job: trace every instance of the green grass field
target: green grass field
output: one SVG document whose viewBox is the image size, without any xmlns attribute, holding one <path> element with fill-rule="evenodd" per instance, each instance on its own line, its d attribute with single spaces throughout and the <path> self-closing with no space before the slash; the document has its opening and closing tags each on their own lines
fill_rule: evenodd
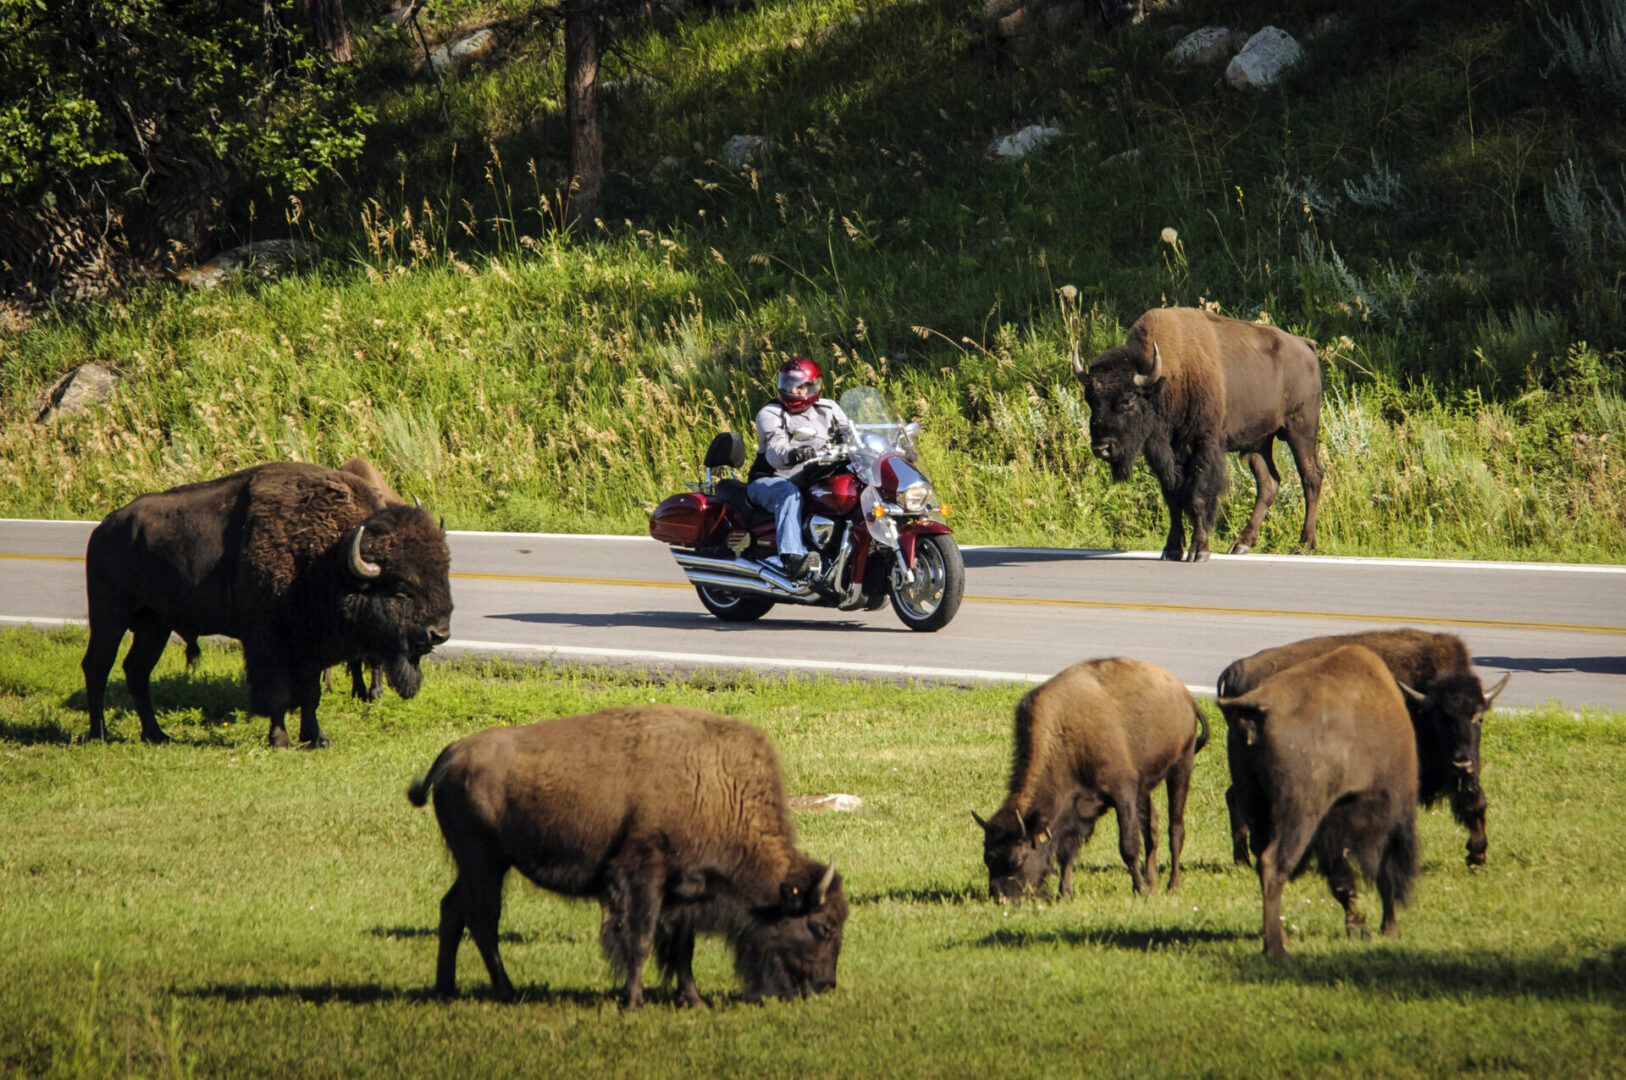
<svg viewBox="0 0 1626 1080">
<path fill-rule="evenodd" d="M 334 693 L 323 705 L 331 750 L 269 751 L 264 720 L 247 718 L 237 649 L 211 646 L 191 673 L 172 648 L 154 677 L 161 718 L 177 744 L 145 747 L 115 672 L 110 745 L 83 743 L 82 630 L 0 632 L 0 1075 L 69 1077 L 1000 1076 L 1619 1076 L 1626 1071 L 1626 948 L 1621 927 L 1626 781 L 1626 716 L 1543 710 L 1492 715 L 1483 741 L 1491 842 L 1489 866 L 1471 873 L 1462 863 L 1463 835 L 1445 812 L 1420 814 L 1425 869 L 1396 941 L 1346 941 L 1338 909 L 1314 877 L 1288 887 L 1289 957 L 1275 964 L 1261 956 L 1257 878 L 1228 862 L 1223 726 L 1200 757 L 1189 809 L 1185 888 L 1134 899 L 1109 825 L 1082 852 L 1076 900 L 999 907 L 988 901 L 972 809 L 988 814 L 1002 795 L 1016 687 L 930 688 L 708 675 L 657 683 L 635 673 L 465 660 L 433 667 L 418 698 L 364 707 Z M 515 879 L 508 892 L 502 948 L 522 1001 L 495 1004 L 473 947 L 461 951 L 461 1001 L 431 998 L 439 898 L 453 876 L 432 813 L 409 807 L 403 789 L 450 739 L 490 726 L 645 700 L 692 704 L 750 720 L 776 742 L 791 793 L 849 792 L 865 799 L 859 813 L 798 816 L 801 847 L 840 866 L 853 904 L 836 991 L 809 1001 L 743 1004 L 721 944 L 703 942 L 695 968 L 711 1008 L 680 1012 L 661 989 L 640 1014 L 623 1014 L 597 943 L 597 907 L 558 899 Z"/>
</svg>

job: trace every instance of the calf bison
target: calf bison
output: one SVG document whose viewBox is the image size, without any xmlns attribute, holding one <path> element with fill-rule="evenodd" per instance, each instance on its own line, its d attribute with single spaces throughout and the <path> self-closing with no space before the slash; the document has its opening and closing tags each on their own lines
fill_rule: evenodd
<svg viewBox="0 0 1626 1080">
<path fill-rule="evenodd" d="M 1114 480 L 1128 481 L 1136 458 L 1143 453 L 1159 485 L 1171 518 L 1162 559 L 1180 560 L 1184 547 L 1184 517 L 1192 519 L 1191 561 L 1206 561 L 1221 494 L 1226 487 L 1225 452 L 1236 451 L 1254 473 L 1258 493 L 1251 517 L 1230 550 L 1234 555 L 1250 551 L 1280 483 L 1272 452 L 1273 439 L 1283 438 L 1291 450 L 1302 483 L 1306 505 L 1299 549 L 1312 551 L 1322 478 L 1317 448 L 1322 383 L 1314 342 L 1273 327 L 1225 318 L 1200 309 L 1172 308 L 1148 310 L 1131 326 L 1125 343 L 1098 355 L 1085 370 L 1075 347 L 1071 362 L 1089 407 L 1091 451 L 1110 466 Z"/>
<path fill-rule="evenodd" d="M 1001 902 L 1040 888 L 1054 860 L 1060 871 L 1059 896 L 1071 898 L 1073 861 L 1108 806 L 1117 814 L 1121 855 L 1129 870 L 1136 894 L 1156 888 L 1156 820 L 1150 794 L 1166 782 L 1171 856 L 1170 890 L 1180 886 L 1185 807 L 1195 756 L 1209 738 L 1204 714 L 1181 682 L 1164 669 L 1142 661 L 1110 657 L 1073 665 L 1026 695 L 1016 707 L 1013 762 L 1006 799 L 989 821 L 971 813 L 984 832 L 984 855 L 991 896 Z"/>
<path fill-rule="evenodd" d="M 682 1006 L 701 1003 L 691 966 L 696 933 L 719 933 L 730 943 L 747 1000 L 794 996 L 833 989 L 848 907 L 838 873 L 798 851 L 775 752 L 764 736 L 746 724 L 687 707 L 618 707 L 519 727 L 490 728 L 450 744 L 407 795 L 419 807 L 433 789 L 436 816 L 458 874 L 442 901 L 436 991 L 445 996 L 456 994 L 456 956 L 465 926 L 479 949 L 497 998 L 510 1001 L 515 994 L 497 950 L 504 877 L 511 866 L 540 886 L 567 896 L 598 898 L 602 909 L 600 944 L 625 983 L 625 1007 L 637 1010 L 643 1001 L 642 969 L 652 950 L 663 973 L 676 976 Z"/>
<path fill-rule="evenodd" d="M 1486 693 L 1474 671 L 1465 643 L 1454 635 L 1407 628 L 1311 638 L 1262 651 L 1230 663 L 1218 679 L 1217 692 L 1220 697 L 1241 696 L 1274 674 L 1307 659 L 1347 645 L 1361 645 L 1378 655 L 1406 694 L 1419 764 L 1419 799 L 1427 806 L 1448 795 L 1454 818 L 1468 829 L 1467 865 L 1484 865 L 1487 851 L 1486 818 L 1488 806 L 1481 782 L 1480 749 L 1482 720 L 1511 676 L 1505 676 Z M 1248 862 L 1247 828 L 1231 789 L 1227 793 L 1236 862 Z"/>
<path fill-rule="evenodd" d="M 283 461 L 255 466 L 224 477 L 141 496 L 107 516 L 92 533 L 85 554 L 90 640 L 83 662 L 92 738 L 105 738 L 104 699 L 107 677 L 127 629 L 134 635 L 123 668 L 147 742 L 166 742 L 150 697 L 150 675 L 173 631 L 195 652 L 198 636 L 216 633 L 241 640 L 253 712 L 270 717 L 270 744 L 288 746 L 283 715 L 295 705 L 301 710 L 300 741 L 317 746 L 327 745 L 316 715 L 325 668 L 363 658 L 382 665 L 389 683 L 404 697 L 414 696 L 421 683 L 420 659 L 448 638 L 450 613 L 449 554 L 443 530 L 421 508 L 382 504 L 370 483 L 351 472 Z"/>
<path fill-rule="evenodd" d="M 1229 769 L 1249 830 L 1262 888 L 1264 952 L 1275 957 L 1285 952 L 1280 907 L 1283 884 L 1303 871 L 1312 857 L 1345 911 L 1347 933 L 1366 936 L 1365 922 L 1356 905 L 1355 875 L 1347 856 L 1353 856 L 1364 878 L 1376 882 L 1382 902 L 1382 933 L 1396 935 L 1395 905 L 1405 902 L 1419 865 L 1415 825 L 1418 766 L 1403 695 L 1381 658 L 1361 645 L 1347 645 L 1302 662 L 1266 679 L 1247 694 L 1218 700 L 1227 722 Z"/>
</svg>

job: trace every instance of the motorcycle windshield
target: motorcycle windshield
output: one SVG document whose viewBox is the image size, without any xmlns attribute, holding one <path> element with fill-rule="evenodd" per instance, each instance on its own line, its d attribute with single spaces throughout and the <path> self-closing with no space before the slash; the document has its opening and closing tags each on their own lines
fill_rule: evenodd
<svg viewBox="0 0 1626 1080">
<path fill-rule="evenodd" d="M 842 396 L 839 405 L 853 426 L 857 447 L 853 457 L 871 466 L 880 456 L 890 452 L 901 452 L 912 458 L 914 454 L 912 438 L 908 426 L 875 387 L 861 386 L 847 390 Z"/>
</svg>

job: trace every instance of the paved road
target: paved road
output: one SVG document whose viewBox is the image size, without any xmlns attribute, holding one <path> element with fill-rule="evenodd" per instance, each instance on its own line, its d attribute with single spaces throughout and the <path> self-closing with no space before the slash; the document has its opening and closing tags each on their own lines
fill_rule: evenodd
<svg viewBox="0 0 1626 1080">
<path fill-rule="evenodd" d="M 1241 655 L 1306 636 L 1409 625 L 1461 634 L 1488 684 L 1506 670 L 1515 674 L 1498 704 L 1529 705 L 1550 701 L 1626 711 L 1626 567 L 1217 555 L 1206 565 L 1164 564 L 1148 553 L 983 547 L 965 550 L 968 596 L 955 622 L 935 635 L 910 632 L 886 609 L 867 614 L 782 606 L 748 627 L 721 623 L 705 613 L 663 546 L 649 539 L 461 532 L 450 534 L 455 605 L 452 647 L 667 669 L 750 667 L 957 680 L 1039 680 L 1080 659 L 1117 653 L 1159 662 L 1196 689 L 1210 690 L 1224 664 Z M 82 554 L 91 523 L 0 521 L 0 624 L 84 619 Z"/>
</svg>

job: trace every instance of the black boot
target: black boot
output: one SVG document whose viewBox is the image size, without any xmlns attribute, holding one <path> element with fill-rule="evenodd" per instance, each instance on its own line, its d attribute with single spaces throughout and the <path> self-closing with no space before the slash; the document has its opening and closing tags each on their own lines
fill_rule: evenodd
<svg viewBox="0 0 1626 1080">
<path fill-rule="evenodd" d="M 787 575 L 792 581 L 817 576 L 822 566 L 821 560 L 817 552 L 808 552 L 800 555 L 781 555 L 781 562 L 785 569 Z"/>
</svg>

